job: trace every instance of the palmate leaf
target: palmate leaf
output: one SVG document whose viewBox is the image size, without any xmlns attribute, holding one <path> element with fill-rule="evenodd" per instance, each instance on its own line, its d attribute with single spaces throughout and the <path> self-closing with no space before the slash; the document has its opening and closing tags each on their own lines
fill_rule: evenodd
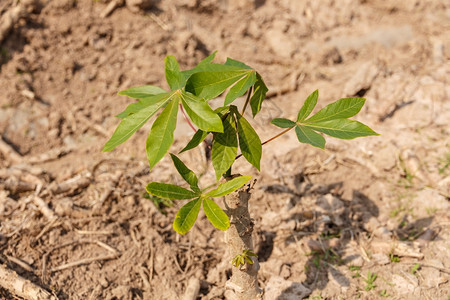
<svg viewBox="0 0 450 300">
<path fill-rule="evenodd" d="M 139 99 L 153 96 L 159 94 L 165 93 L 167 92 L 163 89 L 159 87 L 151 85 L 145 85 L 143 86 L 133 87 L 126 90 L 125 90 L 118 92 L 118 95 L 123 95 L 127 96 L 131 98 Z"/>
<path fill-rule="evenodd" d="M 230 222 L 228 217 L 224 211 L 211 199 L 206 197 L 203 201 L 203 209 L 205 213 L 206 216 L 213 226 L 220 230 L 224 231 L 228 229 L 230 225 Z"/>
<path fill-rule="evenodd" d="M 296 123 L 285 118 L 277 118 L 271 121 L 276 126 L 284 128 L 291 128 L 295 126 L 295 130 L 298 140 L 303 143 L 306 143 L 319 148 L 324 149 L 326 141 L 322 135 L 316 132 L 320 132 L 330 136 L 342 139 L 353 139 L 359 137 L 379 135 L 367 126 L 357 121 L 346 119 L 353 116 L 359 112 L 364 104 L 365 99 L 361 98 L 344 98 L 328 105 L 314 115 L 307 119 L 313 110 L 317 102 L 318 96 L 318 91 L 316 90 L 306 99 L 298 114 Z"/>
<path fill-rule="evenodd" d="M 261 109 L 262 105 L 262 103 L 264 100 L 268 91 L 268 89 L 259 73 L 257 73 L 256 76 L 256 82 L 254 86 L 254 89 L 253 94 L 250 100 L 250 105 L 252 110 L 252 114 L 254 118 Z"/>
<path fill-rule="evenodd" d="M 152 126 L 151 130 L 148 136 L 146 144 L 146 152 L 150 167 L 150 170 L 162 159 L 169 149 L 173 142 L 174 138 L 174 131 L 176 127 L 179 100 L 179 93 L 175 93 L 176 95 L 175 99 L 169 102 L 162 112 L 154 122 Z"/>
<path fill-rule="evenodd" d="M 295 126 L 296 124 L 296 123 L 290 120 L 283 118 L 276 118 L 272 120 L 271 123 L 278 127 L 283 128 L 290 128 Z"/>
<path fill-rule="evenodd" d="M 236 130 L 233 118 L 231 114 L 223 121 L 223 133 L 214 133 L 214 140 L 212 146 L 212 163 L 216 173 L 217 180 L 229 169 L 235 160 L 237 152 L 237 143 Z"/>
<path fill-rule="evenodd" d="M 198 72 L 203 71 L 204 71 L 207 69 L 207 65 L 212 64 L 212 62 L 214 59 L 217 53 L 217 51 L 214 51 L 213 53 L 198 63 L 194 68 L 187 70 L 181 72 L 185 77 L 187 81 L 191 75 Z"/>
<path fill-rule="evenodd" d="M 111 151 L 116 147 L 124 142 L 129 138 L 140 128 L 161 108 L 174 97 L 173 93 L 165 93 L 154 96 L 150 104 L 146 107 L 129 116 L 122 120 L 118 126 L 110 139 L 105 145 L 102 151 L 104 152 Z"/>
<path fill-rule="evenodd" d="M 238 67 L 244 69 L 252 69 L 252 68 L 244 63 L 234 59 L 232 59 L 228 57 L 225 63 L 225 65 L 233 66 Z"/>
<path fill-rule="evenodd" d="M 260 164 L 262 153 L 262 148 L 261 141 L 258 135 L 247 120 L 235 109 L 235 113 L 237 121 L 238 133 L 239 146 L 242 154 L 246 159 L 250 163 L 260 171 Z"/>
<path fill-rule="evenodd" d="M 353 139 L 359 137 L 379 135 L 367 126 L 359 122 L 354 120 L 344 119 L 335 119 L 331 120 L 318 122 L 305 123 L 304 126 L 326 134 L 330 136 L 342 139 Z"/>
<path fill-rule="evenodd" d="M 146 101 L 144 100 L 151 99 L 152 97 L 148 98 L 144 98 L 135 103 L 129 104 L 124 111 L 116 115 L 117 118 L 122 119 L 126 118 L 127 117 L 132 114 L 133 114 L 146 107 Z"/>
<path fill-rule="evenodd" d="M 312 93 L 312 94 L 308 96 L 300 110 L 297 117 L 297 122 L 303 121 L 304 120 L 310 115 L 317 103 L 318 97 L 318 90 L 317 90 Z"/>
<path fill-rule="evenodd" d="M 187 167 L 178 157 L 173 154 L 170 154 L 173 162 L 178 172 L 185 181 L 190 185 L 191 189 L 192 189 L 197 192 L 201 192 L 198 186 L 198 179 L 194 172 Z"/>
<path fill-rule="evenodd" d="M 324 121 L 330 120 L 347 118 L 351 117 L 355 115 L 360 111 L 363 106 L 365 102 L 365 98 L 343 98 L 326 106 L 314 115 L 305 121 L 305 123 Z"/>
<path fill-rule="evenodd" d="M 183 88 L 186 84 L 186 79 L 185 77 L 180 71 L 178 63 L 175 57 L 170 55 L 165 57 L 165 72 L 166 80 L 170 87 L 171 91 L 177 90 Z"/>
<path fill-rule="evenodd" d="M 224 105 L 228 105 L 234 101 L 236 99 L 244 94 L 251 87 L 255 84 L 256 80 L 256 73 L 255 71 L 251 71 L 241 79 L 232 87 L 230 89 L 226 96 Z"/>
<path fill-rule="evenodd" d="M 191 199 L 199 196 L 199 193 L 194 192 L 183 188 L 176 185 L 161 183 L 155 182 L 151 182 L 146 187 L 146 191 L 151 195 L 162 198 L 167 199 L 182 200 L 187 199 Z"/>
<path fill-rule="evenodd" d="M 217 70 L 222 69 L 222 71 L 204 71 L 193 74 L 189 79 L 186 85 L 186 90 L 203 99 L 208 100 L 215 98 L 221 94 L 229 87 L 249 73 L 250 71 L 246 69 L 241 69 L 237 67 L 233 66 L 219 65 L 222 67 L 217 67 Z M 228 71 L 224 71 L 224 69 L 231 69 Z M 211 66 L 211 64 L 207 66 Z"/>
<path fill-rule="evenodd" d="M 182 104 L 188 115 L 194 124 L 204 131 L 223 132 L 223 127 L 221 119 L 211 108 L 207 102 L 200 98 L 188 92 L 183 91 L 181 94 L 181 100 Z"/>
<path fill-rule="evenodd" d="M 206 194 L 206 196 L 213 197 L 219 197 L 224 196 L 233 192 L 241 187 L 247 182 L 251 179 L 251 176 L 240 176 L 232 179 L 224 183 L 220 184 L 217 188 L 210 191 Z"/>
<path fill-rule="evenodd" d="M 126 109 L 122 112 L 115 116 L 118 118 L 123 119 L 131 115 L 136 113 L 144 108 L 149 106 L 157 102 L 162 98 L 167 97 L 165 96 L 170 95 L 167 93 L 161 93 L 159 94 L 143 98 L 137 102 L 128 105 Z"/>
<path fill-rule="evenodd" d="M 192 138 L 188 143 L 180 152 L 181 153 L 194 148 L 198 146 L 206 137 L 209 133 L 201 130 L 197 130 L 197 131 Z"/>
<path fill-rule="evenodd" d="M 303 126 L 298 125 L 295 129 L 296 134 L 298 139 L 301 143 L 306 143 L 319 148 L 324 149 L 326 141 L 325 140 L 323 136 L 317 133 L 311 129 L 305 126 Z"/>
<path fill-rule="evenodd" d="M 200 209 L 201 203 L 201 199 L 197 198 L 189 202 L 182 207 L 181 207 L 176 216 L 173 223 L 173 227 L 176 232 L 183 235 L 187 233 L 191 229 L 195 222 L 197 218 Z"/>
</svg>

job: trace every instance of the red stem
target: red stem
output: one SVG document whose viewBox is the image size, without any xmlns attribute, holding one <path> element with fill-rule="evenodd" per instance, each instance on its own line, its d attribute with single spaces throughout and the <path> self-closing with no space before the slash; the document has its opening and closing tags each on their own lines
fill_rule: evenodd
<svg viewBox="0 0 450 300">
<path fill-rule="evenodd" d="M 289 128 L 288 128 L 271 138 L 267 140 L 260 144 L 263 145 L 264 145 L 272 141 L 281 136 L 289 131 L 295 127 L 291 127 Z M 242 156 L 242 153 L 237 156 L 236 156 L 235 160 L 236 160 Z"/>
<path fill-rule="evenodd" d="M 184 118 L 193 131 L 196 132 L 197 130 L 191 122 L 187 115 L 186 114 L 182 105 L 181 103 L 180 105 L 180 109 L 184 117 Z"/>
</svg>

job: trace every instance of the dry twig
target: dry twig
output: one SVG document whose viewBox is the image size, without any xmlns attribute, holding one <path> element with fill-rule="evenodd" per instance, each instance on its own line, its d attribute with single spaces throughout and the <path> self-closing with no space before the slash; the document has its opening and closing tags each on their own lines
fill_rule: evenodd
<svg viewBox="0 0 450 300">
<path fill-rule="evenodd" d="M 115 9 L 120 7 L 124 5 L 124 0 L 112 0 L 107 6 L 100 14 L 100 15 L 101 18 L 105 18 L 109 16 Z"/>
<path fill-rule="evenodd" d="M 47 291 L 28 280 L 20 276 L 15 272 L 9 269 L 5 265 L 0 265 L 0 285 L 7 290 L 16 295 L 25 299 L 36 300 L 57 300 L 57 298 Z"/>
</svg>

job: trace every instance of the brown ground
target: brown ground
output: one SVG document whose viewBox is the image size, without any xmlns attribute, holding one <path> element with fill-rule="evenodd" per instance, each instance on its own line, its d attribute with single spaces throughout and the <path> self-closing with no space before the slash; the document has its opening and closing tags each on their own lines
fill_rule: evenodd
<svg viewBox="0 0 450 300">
<path fill-rule="evenodd" d="M 255 239 L 261 264 L 260 279 L 262 286 L 277 290 L 276 279 L 289 287 L 298 282 L 310 289 L 309 299 L 449 299 L 450 289 L 449 197 L 450 193 L 450 2 L 440 0 L 362 0 L 194 1 L 161 0 L 146 10 L 121 5 L 105 18 L 100 17 L 108 1 L 78 0 L 42 0 L 18 20 L 0 46 L 0 142 L 14 151 L 0 150 L 0 262 L 24 277 L 52 292 L 61 299 L 181 299 L 189 282 L 201 282 L 198 299 L 222 299 L 230 266 L 223 242 L 223 233 L 214 229 L 202 215 L 193 230 L 185 236 L 176 235 L 170 226 L 177 208 L 168 208 L 165 216 L 141 195 L 145 184 L 153 180 L 182 183 L 167 157 L 149 174 L 144 152 L 147 125 L 132 139 L 111 153 L 101 153 L 101 149 L 119 121 L 114 117 L 131 100 L 115 94 L 121 89 L 144 84 L 165 85 L 162 59 L 169 54 L 175 55 L 184 69 L 189 68 L 214 50 L 219 50 L 218 60 L 223 61 L 228 56 L 246 62 L 260 72 L 273 92 L 253 124 L 265 140 L 279 131 L 268 123 L 275 117 L 293 117 L 307 95 L 317 88 L 320 92 L 319 107 L 345 96 L 364 96 L 368 102 L 357 117 L 382 135 L 353 141 L 339 141 L 328 138 L 326 152 L 299 144 L 292 132 L 264 148 L 262 172 L 258 173 L 240 160 L 235 170 L 258 178 L 251 201 L 251 213 L 255 219 Z M 190 166 L 200 173 L 207 162 L 199 149 L 181 156 Z M 189 128 L 180 120 L 174 151 L 181 149 L 189 139 Z M 4 16 L 18 4 L 16 0 L 1 0 L 0 15 Z M 210 166 L 201 180 L 207 184 L 213 180 L 213 171 Z M 279 299 L 288 299 L 289 289 L 278 287 Z M 14 299 L 10 291 L 0 288 L 1 299 Z M 368 272 L 378 274 L 372 288 L 367 282 Z M 42 199 L 51 209 L 46 214 L 35 199 Z M 83 264 L 66 265 L 94 257 Z"/>
</svg>

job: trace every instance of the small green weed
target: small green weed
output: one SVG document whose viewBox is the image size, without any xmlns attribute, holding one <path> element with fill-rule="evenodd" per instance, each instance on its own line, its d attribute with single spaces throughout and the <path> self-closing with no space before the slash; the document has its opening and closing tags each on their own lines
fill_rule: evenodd
<svg viewBox="0 0 450 300">
<path fill-rule="evenodd" d="M 383 297 L 389 297 L 389 295 L 386 290 L 387 289 L 384 289 L 380 292 L 380 296 Z"/>
<path fill-rule="evenodd" d="M 357 271 L 361 270 L 361 267 L 360 266 L 356 266 L 350 265 L 349 268 L 350 271 Z"/>
<path fill-rule="evenodd" d="M 366 281 L 365 279 L 366 283 L 365 290 L 368 291 L 374 290 L 373 289 L 377 286 L 374 283 L 378 276 L 376 273 L 371 273 L 373 272 L 368 271 L 368 275 Z"/>
<path fill-rule="evenodd" d="M 417 263 L 411 268 L 410 273 L 414 275 L 416 274 L 416 273 L 420 268 L 421 267 L 420 264 Z"/>
<path fill-rule="evenodd" d="M 441 160 L 442 167 L 439 168 L 439 174 L 443 175 L 447 170 L 450 166 L 450 152 L 447 152 L 444 159 Z"/>
<path fill-rule="evenodd" d="M 400 261 L 400 257 L 397 255 L 392 254 L 394 253 L 390 253 L 389 256 L 390 261 L 395 263 L 399 263 Z"/>
</svg>

